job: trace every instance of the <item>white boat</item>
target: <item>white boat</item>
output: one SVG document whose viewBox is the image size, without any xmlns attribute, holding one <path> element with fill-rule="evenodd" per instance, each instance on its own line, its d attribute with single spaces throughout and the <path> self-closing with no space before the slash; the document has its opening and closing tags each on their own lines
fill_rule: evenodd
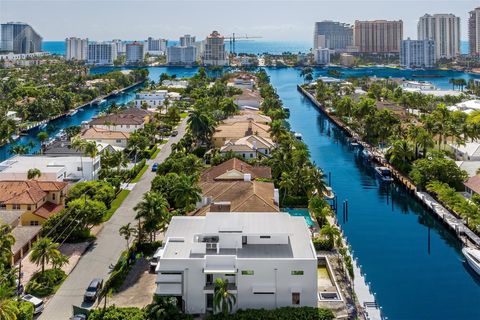
<svg viewBox="0 0 480 320">
<path fill-rule="evenodd" d="M 40 129 L 45 129 L 47 127 L 47 123 L 44 123 L 40 125 L 39 128 Z"/>
<path fill-rule="evenodd" d="M 301 133 L 299 133 L 295 132 L 294 135 L 294 136 L 297 140 L 302 141 L 303 139 L 303 137 Z"/>
<path fill-rule="evenodd" d="M 375 166 L 375 170 L 380 179 L 384 182 L 392 182 L 393 180 L 392 173 L 390 169 L 386 167 L 377 166 L 376 168 Z"/>
<path fill-rule="evenodd" d="M 72 116 L 76 114 L 78 111 L 77 109 L 73 109 L 68 112 L 68 116 Z"/>
<path fill-rule="evenodd" d="M 106 99 L 102 99 L 100 102 L 100 104 L 103 104 L 107 102 L 107 100 Z"/>
<path fill-rule="evenodd" d="M 462 248 L 462 252 L 469 266 L 479 275 L 480 275 L 480 250 L 478 249 L 471 248 L 467 247 Z"/>
<path fill-rule="evenodd" d="M 330 200 L 335 198 L 335 195 L 332 188 L 327 186 L 323 192 L 324 197 L 325 199 L 329 199 Z"/>
</svg>

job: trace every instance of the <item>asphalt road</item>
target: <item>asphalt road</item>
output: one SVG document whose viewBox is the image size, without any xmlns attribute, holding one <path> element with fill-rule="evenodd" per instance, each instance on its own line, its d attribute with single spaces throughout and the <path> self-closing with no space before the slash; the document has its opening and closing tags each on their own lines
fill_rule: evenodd
<svg viewBox="0 0 480 320">
<path fill-rule="evenodd" d="M 120 256 L 121 252 L 126 249 L 126 240 L 120 235 L 118 231 L 120 227 L 130 222 L 134 222 L 135 213 L 133 208 L 141 199 L 144 193 L 148 192 L 155 173 L 148 169 L 114 214 L 99 233 L 91 249 L 84 254 L 74 269 L 51 300 L 47 304 L 39 319 L 44 320 L 58 320 L 69 319 L 72 315 L 72 306 L 91 307 L 92 304 L 83 304 L 83 295 L 91 280 L 95 278 L 100 278 L 107 279 L 112 267 L 114 266 Z M 169 156 L 172 143 L 177 143 L 185 133 L 186 125 L 186 117 L 181 123 L 177 130 L 179 134 L 175 137 L 171 137 L 167 143 L 163 145 L 155 160 L 149 161 L 150 165 L 154 162 L 162 163 Z"/>
</svg>

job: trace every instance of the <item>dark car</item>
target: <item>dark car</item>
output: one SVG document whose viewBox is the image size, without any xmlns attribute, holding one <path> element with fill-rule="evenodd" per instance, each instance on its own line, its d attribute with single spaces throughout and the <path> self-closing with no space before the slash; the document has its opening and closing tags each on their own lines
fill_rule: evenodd
<svg viewBox="0 0 480 320">
<path fill-rule="evenodd" d="M 175 130 L 171 132 L 171 136 L 174 137 L 178 135 L 178 131 Z"/>
<path fill-rule="evenodd" d="M 97 279 L 99 278 L 92 280 L 85 292 L 84 297 L 84 302 L 95 302 L 97 298 L 99 293 L 103 286 L 103 279 Z"/>
<path fill-rule="evenodd" d="M 158 168 L 159 164 L 158 163 L 154 163 L 151 168 L 152 173 L 153 172 L 156 172 Z"/>
</svg>

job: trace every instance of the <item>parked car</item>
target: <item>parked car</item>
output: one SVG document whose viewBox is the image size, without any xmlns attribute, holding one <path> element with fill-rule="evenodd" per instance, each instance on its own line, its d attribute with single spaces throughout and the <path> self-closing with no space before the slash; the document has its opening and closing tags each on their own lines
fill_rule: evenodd
<svg viewBox="0 0 480 320">
<path fill-rule="evenodd" d="M 34 314 L 38 314 L 42 312 L 44 309 L 44 303 L 41 299 L 29 294 L 22 296 L 22 300 L 28 302 L 32 303 L 34 307 Z"/>
<path fill-rule="evenodd" d="M 99 293 L 103 286 L 103 279 L 102 279 L 97 278 L 92 280 L 87 288 L 85 293 L 84 296 L 84 302 L 95 302 L 97 298 Z"/>
<path fill-rule="evenodd" d="M 174 137 L 178 135 L 178 131 L 174 130 L 171 132 L 171 136 Z"/>
<path fill-rule="evenodd" d="M 159 164 L 158 163 L 154 163 L 152 166 L 151 170 L 153 171 L 151 172 L 156 172 L 158 168 Z"/>
</svg>

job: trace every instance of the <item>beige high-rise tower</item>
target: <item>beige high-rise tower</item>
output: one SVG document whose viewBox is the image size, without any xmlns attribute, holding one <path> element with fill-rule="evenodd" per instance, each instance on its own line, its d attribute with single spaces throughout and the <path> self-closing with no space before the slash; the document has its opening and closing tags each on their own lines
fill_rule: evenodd
<svg viewBox="0 0 480 320">
<path fill-rule="evenodd" d="M 468 36 L 469 38 L 469 52 L 471 56 L 480 56 L 480 6 L 470 12 L 468 28 L 469 30 Z"/>
<path fill-rule="evenodd" d="M 400 44 L 403 37 L 403 20 L 395 21 L 378 20 L 372 21 L 360 21 L 356 20 L 354 27 L 354 44 L 360 53 L 400 53 Z"/>
</svg>

